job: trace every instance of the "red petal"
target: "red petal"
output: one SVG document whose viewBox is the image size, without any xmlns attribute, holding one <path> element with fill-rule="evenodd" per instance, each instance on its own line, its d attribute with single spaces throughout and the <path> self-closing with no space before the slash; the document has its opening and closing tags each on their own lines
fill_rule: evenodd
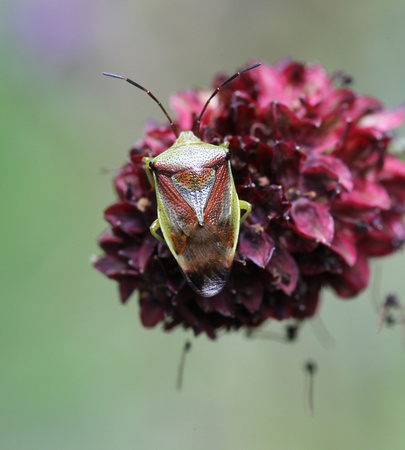
<svg viewBox="0 0 405 450">
<path fill-rule="evenodd" d="M 127 202 L 119 202 L 109 207 L 105 212 L 105 219 L 113 226 L 119 228 L 129 235 L 136 235 L 145 232 L 149 226 L 145 222 L 145 215 L 134 205 Z"/>
<path fill-rule="evenodd" d="M 346 165 L 339 159 L 334 157 L 321 155 L 309 155 L 302 168 L 302 173 L 305 175 L 311 175 L 317 182 L 320 178 L 324 181 L 329 179 L 329 183 L 331 185 L 328 190 L 337 189 L 332 185 L 338 184 L 340 186 L 346 191 L 351 191 L 353 187 L 353 183 L 350 171 Z M 315 186 L 315 191 L 317 191 Z"/>
<path fill-rule="evenodd" d="M 230 317 L 234 316 L 235 310 L 235 304 L 232 296 L 230 292 L 225 289 L 220 293 L 215 296 L 210 298 L 212 302 L 212 306 L 213 310 L 225 316 L 230 316 Z"/>
<path fill-rule="evenodd" d="M 321 123 L 320 119 L 316 120 L 302 119 L 298 117 L 286 106 L 282 104 L 273 103 L 272 108 L 273 117 L 275 130 L 276 130 L 276 138 L 284 141 L 293 140 L 298 145 L 303 145 L 308 142 Z"/>
<path fill-rule="evenodd" d="M 405 163 L 399 159 L 391 155 L 387 155 L 384 160 L 384 164 L 382 170 L 378 176 L 379 180 L 399 179 L 403 182 L 405 182 Z"/>
<path fill-rule="evenodd" d="M 116 235 L 113 231 L 114 230 L 109 230 L 101 236 L 98 242 L 100 246 L 106 253 L 115 252 L 119 250 L 124 246 L 126 241 L 123 237 L 119 236 Z"/>
<path fill-rule="evenodd" d="M 354 296 L 367 287 L 369 279 L 369 268 L 366 256 L 359 252 L 355 265 L 352 266 L 344 265 L 341 275 L 331 275 L 329 279 L 331 285 L 339 296 L 343 298 L 349 298 Z"/>
<path fill-rule="evenodd" d="M 191 130 L 193 125 L 193 113 L 198 115 L 201 111 L 205 102 L 208 98 L 203 98 L 203 92 L 199 91 L 189 91 L 185 92 L 180 92 L 175 94 L 170 97 L 170 106 L 175 113 L 180 129 L 187 130 Z"/>
<path fill-rule="evenodd" d="M 233 298 L 231 294 L 228 290 L 223 290 L 218 294 L 212 297 L 208 298 L 197 296 L 196 300 L 200 308 L 206 313 L 215 311 L 219 313 L 224 316 L 232 317 L 235 312 L 235 304 Z"/>
<path fill-rule="evenodd" d="M 129 280 L 121 280 L 119 283 L 119 289 L 121 302 L 124 303 L 127 301 L 132 294 L 137 288 L 137 284 Z"/>
<path fill-rule="evenodd" d="M 249 200 L 254 206 L 249 217 L 249 222 L 252 223 L 264 226 L 271 220 L 282 217 L 289 209 L 290 204 L 284 195 L 283 188 L 279 185 L 270 185 L 260 190 L 256 189 L 252 190 Z"/>
<path fill-rule="evenodd" d="M 148 264 L 151 257 L 154 252 L 158 242 L 153 236 L 149 235 L 148 235 L 142 245 L 140 249 L 139 256 L 139 268 L 141 273 L 143 273 L 146 269 Z"/>
<path fill-rule="evenodd" d="M 147 178 L 143 165 L 127 164 L 121 172 L 115 177 L 114 182 L 117 193 L 121 200 L 130 200 L 134 198 L 138 199 L 149 192 L 150 183 Z"/>
<path fill-rule="evenodd" d="M 297 302 L 293 304 L 292 317 L 299 319 L 305 318 L 313 316 L 316 312 L 319 304 L 319 293 L 322 285 L 318 278 L 314 277 L 303 277 L 303 280 L 299 284 L 296 291 L 299 295 Z"/>
<path fill-rule="evenodd" d="M 285 77 L 283 80 L 284 85 L 284 95 L 287 102 L 295 103 L 300 97 L 304 96 L 306 100 L 315 105 L 319 103 L 333 93 L 333 86 L 324 68 L 319 65 L 312 65 L 308 66 L 300 63 L 283 61 L 275 66 L 280 70 Z"/>
<path fill-rule="evenodd" d="M 347 265 L 353 266 L 356 261 L 357 257 L 357 249 L 356 245 L 357 241 L 353 233 L 348 229 L 343 228 L 335 229 L 334 238 L 330 248 L 339 255 L 343 258 Z"/>
<path fill-rule="evenodd" d="M 239 254 L 244 258 L 250 260 L 258 266 L 264 268 L 269 261 L 275 249 L 274 241 L 264 232 L 254 227 L 245 226 L 240 236 L 239 249 Z"/>
<path fill-rule="evenodd" d="M 350 107 L 347 112 L 346 117 L 350 119 L 352 122 L 356 122 L 364 116 L 368 115 L 372 112 L 380 111 L 382 107 L 381 102 L 371 97 L 356 96 L 354 100 L 350 105 Z"/>
<path fill-rule="evenodd" d="M 133 267 L 137 269 L 140 273 L 144 273 L 146 269 L 152 255 L 153 254 L 158 243 L 156 239 L 152 235 L 147 235 L 141 246 L 137 245 L 129 246 L 119 252 L 119 255 L 124 257 L 128 260 L 128 264 Z"/>
<path fill-rule="evenodd" d="M 405 163 L 391 156 L 387 156 L 385 159 L 383 168 L 378 177 L 391 199 L 391 209 L 398 213 L 405 214 Z"/>
<path fill-rule="evenodd" d="M 145 327 L 152 327 L 156 326 L 159 322 L 163 321 L 165 314 L 163 305 L 159 302 L 155 301 L 145 290 L 141 295 L 140 304 L 140 316 L 142 323 Z"/>
<path fill-rule="evenodd" d="M 382 167 L 382 159 L 388 144 L 388 140 L 387 136 L 382 136 L 380 132 L 372 129 L 364 129 L 356 127 L 353 122 L 348 122 L 345 130 L 340 141 L 334 150 L 333 155 L 343 161 L 352 171 L 354 175 L 374 172 L 375 173 Z"/>
<path fill-rule="evenodd" d="M 325 205 L 321 205 L 304 198 L 301 198 L 292 203 L 291 216 L 299 233 L 305 236 L 310 237 L 326 245 L 330 245 L 332 241 L 334 233 L 334 222 L 333 218 L 329 212 L 329 208 Z"/>
<path fill-rule="evenodd" d="M 264 287 L 262 281 L 257 274 L 257 272 L 247 273 L 243 273 L 243 269 L 241 269 L 242 273 L 235 273 L 235 276 L 233 278 L 233 289 L 237 292 L 236 302 L 240 303 L 250 312 L 254 312 L 258 310 L 262 302 L 263 298 L 263 293 Z"/>
<path fill-rule="evenodd" d="M 339 207 L 352 208 L 355 210 L 357 208 L 365 208 L 369 209 L 374 208 L 379 208 L 383 210 L 389 209 L 391 204 L 390 199 L 385 189 L 380 184 L 360 180 L 356 182 L 353 190 L 349 193 L 343 192 L 339 198 L 335 201 L 335 205 Z"/>
<path fill-rule="evenodd" d="M 266 271 L 270 273 L 275 279 L 275 284 L 284 292 L 289 295 L 295 290 L 299 276 L 299 269 L 295 260 L 287 250 L 280 246 L 277 247 L 271 260 L 266 267 Z"/>
<path fill-rule="evenodd" d="M 402 214 L 394 213 L 391 211 L 381 213 L 381 224 L 377 227 L 370 230 L 367 234 L 360 242 L 360 246 L 361 248 L 367 256 L 381 256 L 390 254 L 398 249 L 405 242 L 405 225 L 403 222 Z"/>
<path fill-rule="evenodd" d="M 287 97 L 283 78 L 277 69 L 263 64 L 256 73 L 259 93 L 261 94 L 258 97 L 259 106 L 263 111 L 267 111 L 270 103 L 273 102 L 279 102 L 283 103 L 287 101 Z"/>
<path fill-rule="evenodd" d="M 358 125 L 359 127 L 368 128 L 374 128 L 382 132 L 386 132 L 394 128 L 398 127 L 403 123 L 405 116 L 405 105 L 395 109 L 389 110 L 385 110 L 366 115 L 359 120 Z"/>
<path fill-rule="evenodd" d="M 305 160 L 306 156 L 291 143 L 279 142 L 274 148 L 273 156 L 271 166 L 273 174 L 272 180 L 273 184 L 281 184 L 285 192 L 291 188 L 295 188 L 298 184 L 298 178 L 297 174 L 299 174 L 302 164 Z"/>
<path fill-rule="evenodd" d="M 117 279 L 124 276 L 135 276 L 140 275 L 138 271 L 129 267 L 126 261 L 124 261 L 117 256 L 109 255 L 104 257 L 99 258 L 93 263 L 95 268 L 106 276 L 110 278 Z"/>
</svg>

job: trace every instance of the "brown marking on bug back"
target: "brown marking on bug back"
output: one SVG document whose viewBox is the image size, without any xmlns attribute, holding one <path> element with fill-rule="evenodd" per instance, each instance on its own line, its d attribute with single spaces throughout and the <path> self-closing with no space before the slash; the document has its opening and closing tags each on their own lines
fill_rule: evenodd
<svg viewBox="0 0 405 450">
<path fill-rule="evenodd" d="M 180 256 L 183 252 L 185 248 L 187 239 L 187 236 L 183 234 L 177 233 L 171 233 L 170 237 L 173 248 L 177 255 Z"/>
<path fill-rule="evenodd" d="M 211 169 L 187 170 L 172 176 L 182 188 L 189 190 L 200 190 L 205 188 L 212 180 L 213 176 L 215 176 L 215 170 L 210 168 Z"/>
<path fill-rule="evenodd" d="M 235 240 L 235 226 L 233 225 L 232 224 L 231 220 L 227 220 L 227 221 L 219 223 L 216 226 L 217 233 L 220 238 L 223 245 L 230 248 L 233 248 Z"/>
</svg>

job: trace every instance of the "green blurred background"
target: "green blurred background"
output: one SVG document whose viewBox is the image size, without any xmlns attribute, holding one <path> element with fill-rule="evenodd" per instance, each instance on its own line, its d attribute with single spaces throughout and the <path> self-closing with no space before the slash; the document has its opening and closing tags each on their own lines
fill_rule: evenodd
<svg viewBox="0 0 405 450">
<path fill-rule="evenodd" d="M 144 330 L 139 323 L 136 297 L 125 306 L 119 304 L 116 285 L 91 268 L 90 256 L 99 252 L 95 241 L 106 227 L 101 213 L 115 198 L 111 184 L 112 174 L 103 174 L 103 168 L 120 166 L 126 159 L 130 145 L 140 138 L 147 117 L 164 122 L 164 116 L 147 96 L 120 82 L 102 77 L 101 71 L 122 73 L 149 87 L 166 106 L 171 92 L 210 84 L 217 71 L 231 73 L 253 58 L 273 62 L 285 56 L 304 61 L 322 63 L 330 73 L 341 69 L 355 77 L 355 90 L 380 98 L 389 108 L 405 102 L 405 5 L 403 0 L 370 1 L 280 0 L 138 1 L 52 0 L 3 0 L 0 5 L 1 187 L 1 290 L 0 449 L 405 449 L 405 355 L 399 327 L 375 333 L 376 316 L 371 289 L 353 301 L 341 301 L 326 292 L 320 314 L 337 345 L 325 350 L 308 325 L 297 344 L 288 345 L 266 340 L 249 340 L 240 334 L 226 335 L 214 342 L 199 336 L 188 356 L 182 393 L 174 389 L 182 345 L 190 334 L 180 330 L 167 334 L 158 329 Z M 403 283 L 403 253 L 383 261 L 373 270 L 381 275 L 372 288 L 379 296 L 392 291 L 405 298 Z M 315 416 L 311 416 L 303 405 L 305 377 L 302 365 L 309 356 L 317 361 L 319 369 L 315 379 Z"/>
</svg>

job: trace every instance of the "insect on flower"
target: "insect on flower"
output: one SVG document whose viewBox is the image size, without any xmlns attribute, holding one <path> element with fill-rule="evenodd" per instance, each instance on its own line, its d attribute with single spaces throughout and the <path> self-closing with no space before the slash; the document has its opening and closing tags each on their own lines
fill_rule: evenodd
<svg viewBox="0 0 405 450">
<path fill-rule="evenodd" d="M 155 238 L 168 246 L 172 254 L 177 261 L 187 281 L 194 291 L 204 297 L 211 297 L 217 294 L 224 288 L 230 273 L 238 240 L 240 223 L 244 221 L 251 211 L 251 206 L 247 201 L 239 200 L 231 173 L 229 143 L 225 142 L 218 146 L 201 141 L 199 137 L 201 119 L 210 101 L 221 89 L 243 73 L 261 65 L 255 64 L 236 73 L 217 87 L 208 99 L 199 115 L 194 122 L 193 131 L 184 131 L 179 134 L 174 123 L 160 102 L 150 91 L 128 78 L 116 74 L 104 73 L 104 75 L 122 79 L 147 93 L 159 106 L 169 121 L 177 140 L 172 146 L 156 157 L 143 159 L 149 180 L 156 191 L 158 218 L 150 225 L 150 231 Z M 156 232 L 161 229 L 163 237 Z M 245 211 L 241 218 L 240 210 Z"/>
</svg>

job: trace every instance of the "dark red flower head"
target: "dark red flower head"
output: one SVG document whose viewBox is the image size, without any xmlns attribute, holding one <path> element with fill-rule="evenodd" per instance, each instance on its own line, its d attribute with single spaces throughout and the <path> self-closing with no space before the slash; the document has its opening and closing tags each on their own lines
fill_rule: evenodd
<svg viewBox="0 0 405 450">
<path fill-rule="evenodd" d="M 341 298 L 352 298 L 369 284 L 369 258 L 387 255 L 399 249 L 405 238 L 403 218 L 405 211 L 405 164 L 387 152 L 392 137 L 390 130 L 402 124 L 405 108 L 387 110 L 375 99 L 358 95 L 346 87 L 335 86 L 340 80 L 329 78 L 321 66 L 282 61 L 274 66 L 264 65 L 241 76 L 221 90 L 209 105 L 201 124 L 201 140 L 216 145 L 229 141 L 232 171 L 239 198 L 252 204 L 252 212 L 240 229 L 239 241 L 231 274 L 225 288 L 213 298 L 200 297 L 190 288 L 170 251 L 150 234 L 149 227 L 157 216 L 156 195 L 145 173 L 143 156 L 153 157 L 167 150 L 175 140 L 170 126 L 148 125 L 144 138 L 130 151 L 130 160 L 115 178 L 118 201 L 104 212 L 111 227 L 98 241 L 105 254 L 94 262 L 95 267 L 106 276 L 119 282 L 121 301 L 125 303 L 135 290 L 139 290 L 140 314 L 144 327 L 153 327 L 162 321 L 165 331 L 181 325 L 214 338 L 217 331 L 257 327 L 270 318 L 281 320 L 294 318 L 299 321 L 313 316 L 317 310 L 321 288 L 331 286 Z M 213 89 L 188 91 L 174 95 L 171 100 L 179 131 L 188 131 L 211 93 Z M 227 78 L 221 75 L 213 82 L 214 89 Z"/>
</svg>

